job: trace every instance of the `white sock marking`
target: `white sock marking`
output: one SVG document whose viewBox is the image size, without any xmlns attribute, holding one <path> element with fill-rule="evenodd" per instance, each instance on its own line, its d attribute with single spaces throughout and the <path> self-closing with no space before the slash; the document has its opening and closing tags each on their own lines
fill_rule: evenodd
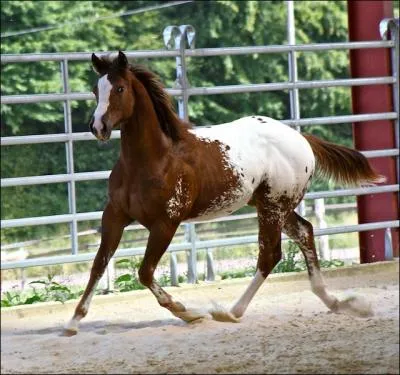
<svg viewBox="0 0 400 375">
<path fill-rule="evenodd" d="M 96 285 L 97 287 L 97 281 L 95 285 L 90 293 L 82 306 L 82 309 L 87 313 L 89 306 L 91 302 L 92 298 L 95 293 Z"/>
<path fill-rule="evenodd" d="M 79 321 L 78 319 L 72 318 L 67 324 L 65 327 L 66 330 L 74 331 L 76 332 L 78 331 Z"/>
<path fill-rule="evenodd" d="M 320 271 L 314 267 L 313 266 L 312 275 L 310 278 L 311 286 L 313 293 L 317 295 L 323 302 L 328 308 L 332 308 L 337 301 L 337 299 L 333 296 L 327 293 L 326 287 L 325 285 Z"/>
<path fill-rule="evenodd" d="M 244 293 L 232 308 L 231 310 L 232 314 L 236 317 L 241 317 L 244 313 L 257 291 L 265 280 L 265 278 L 259 270 L 257 270 L 256 274 Z"/>
<path fill-rule="evenodd" d="M 75 316 L 74 314 L 74 317 L 69 321 L 65 327 L 65 329 L 78 332 L 79 321 L 84 317 L 79 315 Z M 87 313 L 90 303 L 94 294 L 99 280 L 99 278 L 98 278 L 95 283 L 91 292 L 90 292 L 82 306 L 82 310 L 84 310 L 86 314 Z"/>
</svg>

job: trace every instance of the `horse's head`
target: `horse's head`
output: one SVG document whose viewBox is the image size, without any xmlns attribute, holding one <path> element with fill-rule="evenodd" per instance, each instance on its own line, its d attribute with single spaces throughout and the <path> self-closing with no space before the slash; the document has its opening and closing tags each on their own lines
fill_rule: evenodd
<svg viewBox="0 0 400 375">
<path fill-rule="evenodd" d="M 132 87 L 132 75 L 129 70 L 126 56 L 120 51 L 117 58 L 112 61 L 106 58 L 98 58 L 93 52 L 92 57 L 93 68 L 100 77 L 93 90 L 97 101 L 97 107 L 90 121 L 89 126 L 93 134 L 99 139 L 104 141 L 109 139 L 111 134 L 112 129 L 122 124 L 132 116 L 134 104 L 134 97 Z"/>
</svg>

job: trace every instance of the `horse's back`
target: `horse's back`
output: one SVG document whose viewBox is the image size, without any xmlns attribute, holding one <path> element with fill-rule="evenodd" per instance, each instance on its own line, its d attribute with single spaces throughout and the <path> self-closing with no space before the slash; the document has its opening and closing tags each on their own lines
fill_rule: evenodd
<svg viewBox="0 0 400 375">
<path fill-rule="evenodd" d="M 209 128 L 196 128 L 193 132 L 197 137 L 207 140 L 216 140 L 228 146 L 227 154 L 231 164 L 243 174 L 243 182 L 249 190 L 254 190 L 259 185 L 264 182 L 268 184 L 272 191 L 278 194 L 299 189 L 303 190 L 315 168 L 315 159 L 311 148 L 308 142 L 300 133 L 288 126 L 276 120 L 262 116 L 243 117 L 233 122 L 214 126 Z"/>
</svg>

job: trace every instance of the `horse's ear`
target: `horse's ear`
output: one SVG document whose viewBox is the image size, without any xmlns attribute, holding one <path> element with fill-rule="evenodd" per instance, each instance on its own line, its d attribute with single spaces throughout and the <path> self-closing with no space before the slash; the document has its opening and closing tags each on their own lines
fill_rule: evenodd
<svg viewBox="0 0 400 375">
<path fill-rule="evenodd" d="M 92 54 L 91 59 L 94 71 L 99 75 L 103 75 L 107 72 L 109 68 L 109 64 L 108 64 L 103 60 L 99 58 L 93 53 Z"/>
<path fill-rule="evenodd" d="M 126 55 L 120 50 L 118 54 L 117 61 L 118 68 L 123 69 L 127 68 L 128 66 L 128 61 Z"/>
</svg>

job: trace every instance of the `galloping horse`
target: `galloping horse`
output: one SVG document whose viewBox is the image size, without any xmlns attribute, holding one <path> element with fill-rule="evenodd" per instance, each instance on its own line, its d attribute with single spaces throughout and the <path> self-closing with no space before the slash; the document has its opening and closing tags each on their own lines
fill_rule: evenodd
<svg viewBox="0 0 400 375">
<path fill-rule="evenodd" d="M 305 257 L 312 290 L 332 312 L 366 313 L 356 299 L 339 300 L 327 292 L 321 274 L 314 241 L 312 224 L 297 214 L 294 210 L 303 197 L 315 170 L 315 161 L 322 174 L 342 183 L 354 185 L 379 183 L 385 180 L 370 167 L 366 158 L 358 151 L 324 141 L 313 136 L 302 134 L 280 122 L 264 116 L 245 117 L 232 122 L 211 127 L 192 128 L 177 116 L 169 96 L 155 75 L 142 67 L 129 64 L 125 55 L 121 51 L 114 60 L 92 54 L 92 64 L 100 79 L 93 90 L 98 104 L 89 125 L 93 134 L 101 141 L 108 140 L 113 129 L 119 126 L 121 131 L 121 153 L 109 179 L 109 199 L 102 216 L 101 244 L 94 260 L 87 286 L 72 318 L 63 332 L 66 336 L 77 334 L 79 321 L 86 315 L 97 284 L 120 241 L 124 228 L 135 220 L 149 230 L 147 246 L 139 272 L 140 282 L 154 294 L 159 304 L 181 319 L 191 321 L 205 316 L 198 311 L 187 309 L 163 290 L 153 277 L 158 262 L 167 249 L 181 222 L 206 220 L 229 214 L 247 204 L 255 206 L 258 214 L 259 234 L 259 254 L 255 276 L 245 292 L 230 310 L 217 309 L 209 311 L 215 320 L 238 322 L 258 289 L 281 258 L 281 231 L 285 233 L 297 243 Z"/>
</svg>

